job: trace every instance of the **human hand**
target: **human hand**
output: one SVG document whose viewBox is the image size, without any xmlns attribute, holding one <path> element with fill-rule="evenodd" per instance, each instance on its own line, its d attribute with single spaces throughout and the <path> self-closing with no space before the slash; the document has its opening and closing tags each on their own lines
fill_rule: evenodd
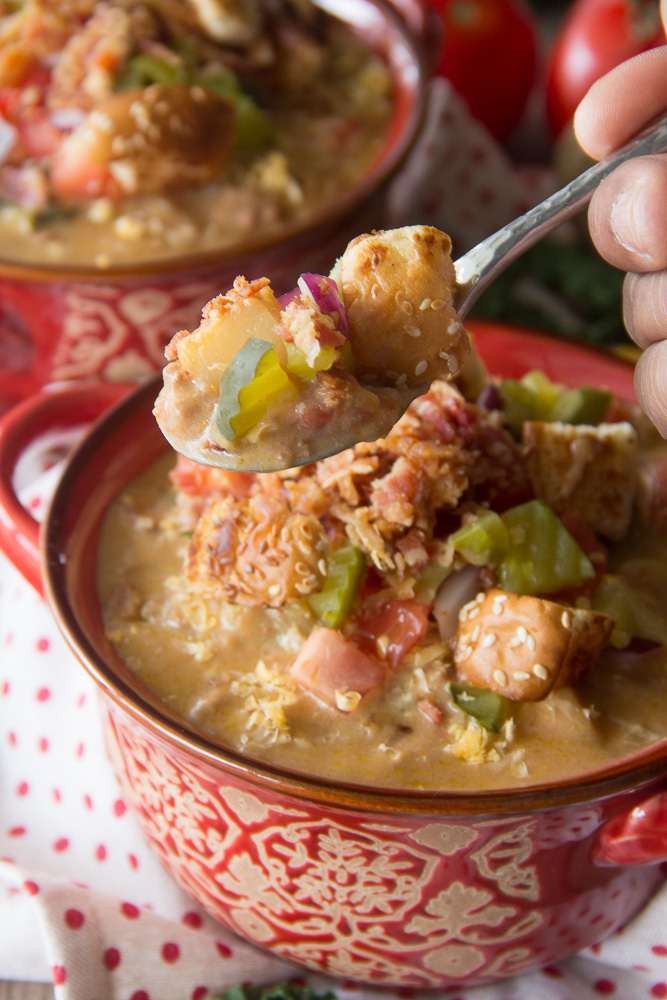
<svg viewBox="0 0 667 1000">
<path fill-rule="evenodd" d="M 667 437 L 667 153 L 636 159 L 620 166 L 596 190 L 589 207 L 589 226 L 592 238 L 600 254 L 612 264 L 628 272 L 624 285 L 624 321 L 629 334 L 643 350 L 636 367 L 635 388 L 639 402 L 663 436 Z M 628 140 L 642 127 L 667 109 L 667 45 L 639 55 L 619 66 L 594 84 L 575 112 L 574 126 L 577 139 L 588 154 L 598 160 Z M 667 20 L 667 0 L 661 0 L 663 23 Z"/>
</svg>

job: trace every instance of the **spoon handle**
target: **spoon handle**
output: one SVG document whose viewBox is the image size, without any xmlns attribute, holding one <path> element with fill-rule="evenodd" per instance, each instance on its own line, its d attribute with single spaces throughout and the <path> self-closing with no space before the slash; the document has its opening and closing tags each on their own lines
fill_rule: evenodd
<svg viewBox="0 0 667 1000">
<path fill-rule="evenodd" d="M 514 260 L 549 232 L 584 207 L 601 181 L 619 165 L 636 157 L 667 151 L 667 114 L 647 126 L 626 144 L 589 168 L 563 188 L 474 247 L 455 262 L 458 291 L 456 306 L 459 314 L 463 315 L 494 278 Z"/>
</svg>

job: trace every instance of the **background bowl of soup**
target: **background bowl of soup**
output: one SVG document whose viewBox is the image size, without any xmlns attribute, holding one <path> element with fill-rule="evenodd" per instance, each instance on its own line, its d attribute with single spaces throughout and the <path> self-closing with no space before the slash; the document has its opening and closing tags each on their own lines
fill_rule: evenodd
<svg viewBox="0 0 667 1000">
<path fill-rule="evenodd" d="M 474 777 L 464 791 L 397 787 L 316 777 L 243 754 L 204 734 L 160 700 L 125 664 L 106 635 L 97 588 L 99 539 L 109 507 L 128 484 L 166 453 L 152 415 L 157 379 L 124 396 L 123 387 L 79 385 L 44 393 L 15 407 L 0 423 L 0 544 L 33 584 L 42 588 L 73 652 L 98 685 L 108 752 L 124 796 L 154 851 L 178 883 L 223 924 L 250 941 L 304 967 L 368 984 L 434 989 L 491 982 L 554 962 L 613 933 L 646 901 L 663 878 L 660 863 L 667 860 L 667 740 L 663 735 L 639 750 L 598 767 L 581 762 L 563 779 L 556 763 L 551 778 L 515 787 L 474 787 Z M 478 348 L 492 371 L 515 379 L 536 365 L 550 377 L 574 385 L 595 382 L 632 400 L 632 369 L 608 354 L 548 337 L 496 327 L 472 326 Z M 30 442 L 47 429 L 81 424 L 106 409 L 69 460 L 42 530 L 19 505 L 11 484 L 12 470 Z"/>
<path fill-rule="evenodd" d="M 51 381 L 97 378 L 119 381 L 138 378 L 163 367 L 163 349 L 175 330 L 196 325 L 202 305 L 242 273 L 251 278 L 269 274 L 275 287 L 287 291 L 302 271 L 323 271 L 359 231 L 383 225 L 386 188 L 419 134 L 427 80 L 417 30 L 385 0 L 363 0 L 350 4 L 337 1 L 312 7 L 310 22 L 298 19 L 289 4 L 275 6 L 256 36 L 225 41 L 224 26 L 213 24 L 199 37 L 201 52 L 195 61 L 187 38 L 198 25 L 135 27 L 132 18 L 158 18 L 159 9 L 120 4 L 88 19 L 74 38 L 56 10 L 44 23 L 49 46 L 58 48 L 59 61 L 36 58 L 40 47 L 24 41 L 35 27 L 8 24 L 30 12 L 6 16 L 7 57 L 0 68 L 0 244 L 0 406 L 5 407 Z M 89 75 L 76 77 L 84 45 Z"/>
</svg>

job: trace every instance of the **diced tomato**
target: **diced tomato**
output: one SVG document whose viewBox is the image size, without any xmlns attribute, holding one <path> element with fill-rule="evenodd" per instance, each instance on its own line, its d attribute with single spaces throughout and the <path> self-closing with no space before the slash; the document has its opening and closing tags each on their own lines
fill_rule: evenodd
<svg viewBox="0 0 667 1000">
<path fill-rule="evenodd" d="M 427 699 L 423 699 L 418 702 L 418 708 L 423 715 L 431 722 L 438 725 L 443 719 L 443 713 L 435 704 Z"/>
<path fill-rule="evenodd" d="M 21 145 L 29 157 L 40 158 L 50 156 L 58 149 L 63 139 L 63 133 L 52 122 L 48 113 L 43 108 L 32 108 L 21 117 L 18 127 Z"/>
<path fill-rule="evenodd" d="M 220 469 L 199 464 L 179 455 L 176 465 L 170 475 L 171 480 L 177 489 L 185 493 L 198 496 L 218 496 L 231 495 L 237 498 L 245 498 L 250 495 L 252 486 L 256 478 L 255 473 Z"/>
<path fill-rule="evenodd" d="M 402 600 L 392 599 L 383 604 L 380 608 L 369 613 L 362 613 L 356 621 L 352 639 L 359 648 L 388 664 L 392 670 L 396 670 L 406 655 L 423 637 L 426 632 L 429 614 L 429 606 L 412 600 Z"/>
<path fill-rule="evenodd" d="M 315 630 L 308 638 L 301 649 L 289 672 L 298 684 L 332 707 L 337 707 L 336 692 L 340 694 L 356 692 L 362 695 L 383 685 L 386 675 L 385 669 L 337 632 L 324 627 Z"/>
</svg>

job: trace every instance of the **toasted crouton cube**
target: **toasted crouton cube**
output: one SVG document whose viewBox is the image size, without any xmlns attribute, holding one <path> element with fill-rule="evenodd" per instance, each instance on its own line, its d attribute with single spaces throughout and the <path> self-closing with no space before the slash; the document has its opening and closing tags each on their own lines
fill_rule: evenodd
<svg viewBox="0 0 667 1000">
<path fill-rule="evenodd" d="M 608 641 L 614 626 L 614 620 L 605 614 L 587 609 L 565 607 L 558 603 L 527 595 L 521 596 L 492 588 L 462 612 L 458 630 L 454 659 L 458 677 L 465 683 L 489 689 L 514 701 L 537 701 L 547 696 L 552 690 L 572 684 L 593 665 Z"/>
<path fill-rule="evenodd" d="M 525 422 L 522 441 L 526 447 L 528 471 L 536 497 L 545 501 L 557 514 L 575 509 L 597 533 L 613 540 L 624 538 L 630 523 L 635 495 L 638 445 L 636 430 L 627 422 L 597 425 L 571 425 L 558 422 Z"/>
</svg>

